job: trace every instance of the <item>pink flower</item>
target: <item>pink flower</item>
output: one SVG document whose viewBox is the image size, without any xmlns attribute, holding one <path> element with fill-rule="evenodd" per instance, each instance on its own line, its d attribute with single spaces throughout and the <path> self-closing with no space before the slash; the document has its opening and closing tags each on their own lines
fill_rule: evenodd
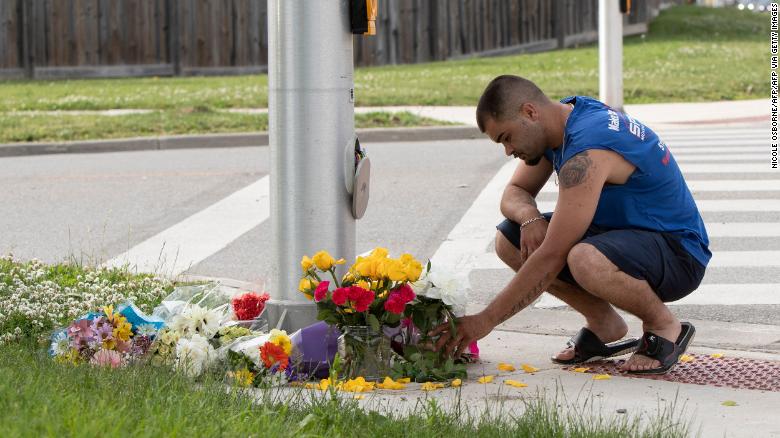
<svg viewBox="0 0 780 438">
<path fill-rule="evenodd" d="M 67 330 L 68 335 L 71 339 L 71 343 L 73 347 L 78 349 L 82 347 L 86 347 L 90 342 L 94 340 L 95 334 L 94 330 L 92 328 L 92 321 L 86 319 L 82 319 L 72 323 Z"/>
<path fill-rule="evenodd" d="M 384 304 L 384 309 L 390 312 L 395 314 L 399 314 L 403 313 L 405 307 L 405 303 L 400 299 L 398 295 L 392 294 Z"/>
<path fill-rule="evenodd" d="M 323 281 L 318 284 L 318 285 L 315 290 L 314 295 L 314 300 L 318 302 L 326 298 L 328 293 L 329 281 Z"/>
<path fill-rule="evenodd" d="M 473 341 L 469 346 L 469 351 L 474 357 L 478 358 L 480 353 L 477 343 L 477 341 Z"/>
<path fill-rule="evenodd" d="M 401 301 L 405 304 L 414 300 L 416 296 L 413 290 L 409 284 L 406 283 L 401 286 L 393 290 L 393 294 L 398 296 Z"/>
<path fill-rule="evenodd" d="M 109 350 L 101 349 L 91 359 L 90 363 L 97 366 L 107 366 L 111 368 L 119 368 L 122 364 L 122 358 L 121 354 L 113 350 Z"/>
<path fill-rule="evenodd" d="M 358 312 L 362 312 L 366 311 L 374 300 L 375 296 L 374 292 L 366 290 L 362 288 L 356 286 L 352 286 L 351 294 L 357 297 L 353 300 L 355 309 Z"/>
<path fill-rule="evenodd" d="M 331 299 L 332 299 L 333 303 L 339 306 L 343 305 L 347 300 L 349 288 L 339 288 L 333 291 Z"/>
<path fill-rule="evenodd" d="M 393 290 L 385 304 L 384 309 L 392 313 L 399 314 L 403 313 L 404 308 L 407 303 L 412 301 L 416 296 L 412 289 L 407 283 Z"/>
</svg>

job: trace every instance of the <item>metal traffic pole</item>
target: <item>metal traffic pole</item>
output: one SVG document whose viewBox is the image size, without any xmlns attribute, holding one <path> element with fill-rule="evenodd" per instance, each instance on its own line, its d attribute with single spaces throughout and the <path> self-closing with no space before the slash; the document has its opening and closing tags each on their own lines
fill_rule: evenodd
<svg viewBox="0 0 780 438">
<path fill-rule="evenodd" d="M 267 305 L 266 316 L 273 327 L 295 330 L 316 322 L 316 306 L 297 290 L 301 274 L 300 259 L 305 254 L 310 256 L 320 250 L 326 250 L 337 259 L 355 260 L 356 222 L 352 212 L 352 197 L 344 181 L 352 175 L 345 175 L 345 147 L 354 141 L 353 50 L 348 0 L 268 0 L 269 70 L 269 139 L 272 165 L 270 189 L 274 260 L 272 268 L 272 299 Z"/>
<path fill-rule="evenodd" d="M 599 0 L 599 89 L 599 100 L 618 110 L 622 110 L 623 104 L 623 86 L 622 63 L 623 39 L 623 18 L 620 12 L 619 0 Z"/>
</svg>

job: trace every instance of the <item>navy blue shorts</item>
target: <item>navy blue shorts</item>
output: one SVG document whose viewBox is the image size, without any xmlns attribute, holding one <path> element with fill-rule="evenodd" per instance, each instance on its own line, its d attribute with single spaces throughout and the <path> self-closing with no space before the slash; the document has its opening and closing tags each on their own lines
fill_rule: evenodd
<svg viewBox="0 0 780 438">
<path fill-rule="evenodd" d="M 705 269 L 682 245 L 677 237 L 669 233 L 632 229 L 609 230 L 591 224 L 580 242 L 592 245 L 602 253 L 623 272 L 633 277 L 647 282 L 663 302 L 672 302 L 680 299 L 697 289 L 704 275 Z M 520 248 L 520 226 L 515 222 L 507 219 L 496 227 L 515 247 Z M 563 281 L 579 287 L 566 264 L 557 277 Z M 542 215 L 549 221 L 553 213 L 546 213 Z"/>
</svg>

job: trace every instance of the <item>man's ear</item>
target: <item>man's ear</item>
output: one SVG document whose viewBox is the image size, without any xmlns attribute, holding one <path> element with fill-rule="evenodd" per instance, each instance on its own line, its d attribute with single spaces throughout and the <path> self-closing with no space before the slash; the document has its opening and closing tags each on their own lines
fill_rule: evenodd
<svg viewBox="0 0 780 438">
<path fill-rule="evenodd" d="M 537 121 L 539 117 L 539 112 L 537 107 L 534 103 L 526 102 L 521 105 L 519 112 L 519 114 L 533 121 Z"/>
</svg>

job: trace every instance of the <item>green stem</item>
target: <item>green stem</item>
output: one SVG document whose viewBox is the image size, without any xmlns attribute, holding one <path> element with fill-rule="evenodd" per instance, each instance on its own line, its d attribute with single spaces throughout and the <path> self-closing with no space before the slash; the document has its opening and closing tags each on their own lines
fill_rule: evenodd
<svg viewBox="0 0 780 438">
<path fill-rule="evenodd" d="M 331 278 L 332 277 L 337 288 L 340 288 L 341 286 L 335 274 L 335 268 L 332 267 L 328 272 L 331 274 Z"/>
</svg>

